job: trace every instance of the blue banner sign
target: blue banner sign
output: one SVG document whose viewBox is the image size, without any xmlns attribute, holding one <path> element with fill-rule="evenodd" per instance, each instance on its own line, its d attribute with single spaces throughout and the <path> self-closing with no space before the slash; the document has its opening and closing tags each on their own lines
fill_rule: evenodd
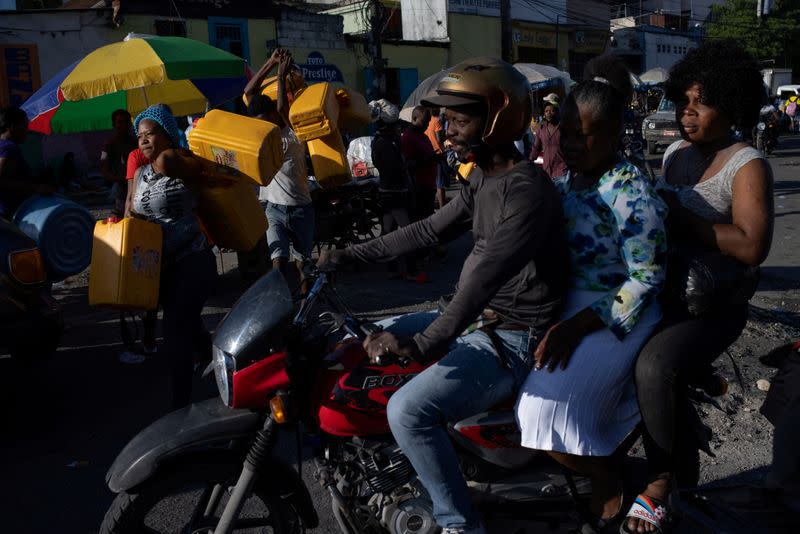
<svg viewBox="0 0 800 534">
<path fill-rule="evenodd" d="M 340 70 L 337 66 L 325 63 L 324 56 L 319 52 L 315 51 L 308 54 L 306 64 L 298 64 L 297 67 L 301 69 L 303 76 L 307 83 L 326 82 L 343 82 L 343 76 Z"/>
</svg>

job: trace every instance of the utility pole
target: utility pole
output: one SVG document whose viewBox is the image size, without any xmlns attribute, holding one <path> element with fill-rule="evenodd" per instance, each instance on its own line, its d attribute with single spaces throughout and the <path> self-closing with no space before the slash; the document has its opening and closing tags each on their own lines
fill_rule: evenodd
<svg viewBox="0 0 800 534">
<path fill-rule="evenodd" d="M 384 96 L 386 84 L 385 79 L 385 62 L 382 56 L 382 29 L 384 14 L 384 8 L 380 0 L 370 0 L 368 9 L 369 21 L 369 31 L 367 35 L 367 41 L 365 46 L 367 55 L 372 59 L 373 80 L 372 85 L 367 91 L 370 100 L 377 100 Z"/>
<path fill-rule="evenodd" d="M 501 30 L 501 55 L 503 60 L 509 62 L 513 61 L 511 13 L 511 9 L 510 0 L 500 0 Z"/>
</svg>

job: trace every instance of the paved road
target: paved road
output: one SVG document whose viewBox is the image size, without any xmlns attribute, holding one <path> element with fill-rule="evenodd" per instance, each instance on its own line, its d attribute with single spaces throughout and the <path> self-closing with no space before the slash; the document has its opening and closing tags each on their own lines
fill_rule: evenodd
<svg viewBox="0 0 800 534">
<path fill-rule="evenodd" d="M 0 356 L 0 441 L 0 510 L 3 516 L 1 531 L 17 534 L 56 532 L 86 534 L 96 531 L 113 496 L 104 485 L 105 472 L 119 450 L 137 432 L 165 412 L 168 405 L 167 368 L 162 358 L 155 357 L 138 366 L 120 363 L 117 356 L 121 350 L 116 313 L 87 308 L 85 284 L 80 277 L 56 291 L 65 308 L 68 326 L 62 349 L 49 361 L 23 366 Z M 765 265 L 763 289 L 755 298 L 760 307 L 785 310 L 795 320 L 800 309 L 800 271 L 797 245 L 800 216 L 800 137 L 783 140 L 782 147 L 771 159 L 776 178 L 776 229 L 773 249 Z M 429 266 L 434 283 L 419 285 L 387 280 L 382 269 L 370 269 L 341 276 L 341 289 L 356 310 L 374 318 L 429 307 L 433 300 L 452 286 L 469 243 L 468 237 L 452 245 L 445 261 Z M 232 257 L 226 256 L 220 266 L 224 273 L 220 290 L 210 302 L 204 319 L 212 329 L 244 288 L 235 271 Z M 312 490 L 323 522 L 318 532 L 336 532 L 326 498 L 310 476 L 312 467 L 305 461 L 304 477 Z M 206 395 L 214 395 L 213 383 L 202 385 Z M 290 447 L 284 447 L 285 454 L 291 458 Z"/>
</svg>

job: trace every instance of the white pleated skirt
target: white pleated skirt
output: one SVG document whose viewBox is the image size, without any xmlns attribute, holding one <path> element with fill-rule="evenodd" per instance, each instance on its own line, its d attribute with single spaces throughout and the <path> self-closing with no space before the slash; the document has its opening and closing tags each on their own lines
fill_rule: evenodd
<svg viewBox="0 0 800 534">
<path fill-rule="evenodd" d="M 558 368 L 551 373 L 545 369 L 531 371 L 520 391 L 516 406 L 516 414 L 521 433 L 521 445 L 529 448 L 585 456 L 607 456 L 613 453 L 641 420 L 634 383 L 634 367 L 637 354 L 661 319 L 661 313 L 658 303 L 654 301 L 640 317 L 632 331 L 621 341 L 609 330 L 605 328 L 584 338 L 577 348 L 565 370 Z M 604 293 L 574 289 L 568 294 L 567 303 L 562 318 L 569 318 L 602 297 Z"/>
</svg>

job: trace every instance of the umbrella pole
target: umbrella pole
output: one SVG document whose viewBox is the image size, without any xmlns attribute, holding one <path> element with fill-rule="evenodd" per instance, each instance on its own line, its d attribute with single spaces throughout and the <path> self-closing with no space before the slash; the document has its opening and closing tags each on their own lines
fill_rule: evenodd
<svg viewBox="0 0 800 534">
<path fill-rule="evenodd" d="M 149 107 L 148 96 L 147 98 L 146 90 L 144 86 L 141 87 L 141 88 L 144 104 L 145 109 Z"/>
</svg>

